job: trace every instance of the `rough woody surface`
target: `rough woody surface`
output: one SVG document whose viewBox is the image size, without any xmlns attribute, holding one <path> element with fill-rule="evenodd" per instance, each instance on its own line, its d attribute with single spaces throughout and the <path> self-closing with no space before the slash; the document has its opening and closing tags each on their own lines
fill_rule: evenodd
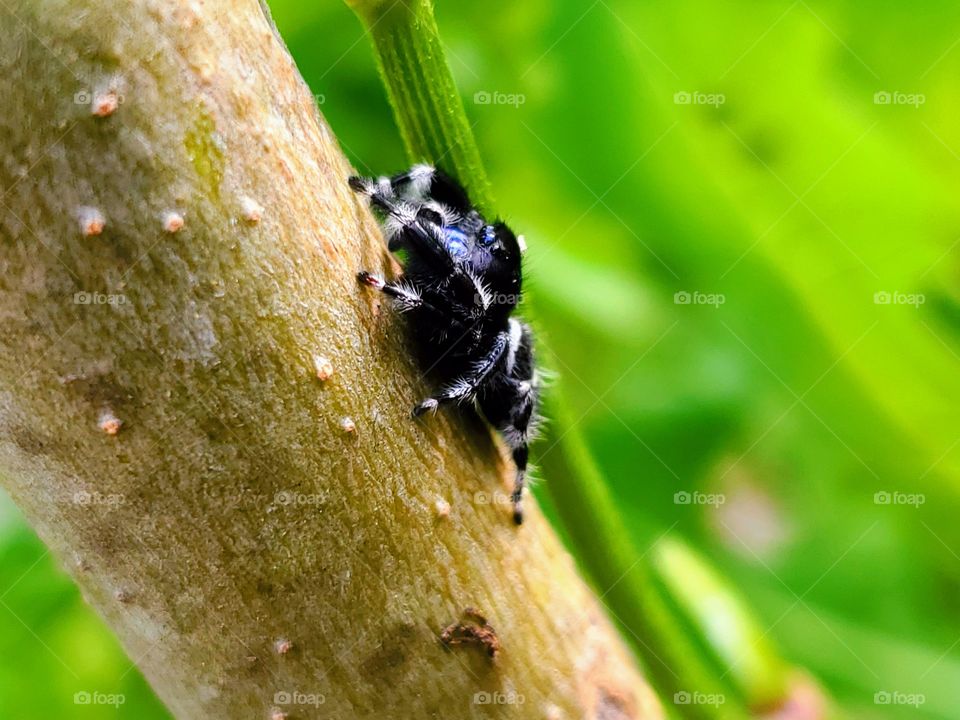
<svg viewBox="0 0 960 720">
<path fill-rule="evenodd" d="M 392 270 L 376 223 L 344 182 L 350 169 L 258 2 L 45 2 L 10 3 L 0 33 L 0 190 L 0 480 L 114 631 L 177 718 L 386 717 L 660 718 L 660 709 L 610 624 L 532 500 L 524 527 L 514 527 L 504 497 L 512 474 L 486 428 L 470 419 L 442 414 L 414 423 L 408 414 L 427 389 L 405 352 L 405 326 L 373 293 L 357 287 L 356 269 Z"/>
</svg>

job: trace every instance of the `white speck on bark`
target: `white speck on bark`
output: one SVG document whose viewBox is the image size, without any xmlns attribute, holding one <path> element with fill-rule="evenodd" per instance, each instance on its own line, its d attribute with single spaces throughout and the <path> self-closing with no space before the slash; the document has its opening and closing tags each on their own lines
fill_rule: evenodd
<svg viewBox="0 0 960 720">
<path fill-rule="evenodd" d="M 322 356 L 315 356 L 314 361 L 315 369 L 317 377 L 322 381 L 326 381 L 330 379 L 334 372 L 333 364 L 329 358 Z"/>
<path fill-rule="evenodd" d="M 184 225 L 184 218 L 180 213 L 173 211 L 168 211 L 163 213 L 162 218 L 163 229 L 169 233 L 177 233 Z"/>
<path fill-rule="evenodd" d="M 105 226 L 105 220 L 103 215 L 98 208 L 91 206 L 82 206 L 77 209 L 77 215 L 81 232 L 85 237 L 97 236 L 101 234 Z"/>
<path fill-rule="evenodd" d="M 241 213 L 245 221 L 252 223 L 259 223 L 263 216 L 264 208 L 258 203 L 250 197 L 244 197 L 241 201 Z"/>
</svg>

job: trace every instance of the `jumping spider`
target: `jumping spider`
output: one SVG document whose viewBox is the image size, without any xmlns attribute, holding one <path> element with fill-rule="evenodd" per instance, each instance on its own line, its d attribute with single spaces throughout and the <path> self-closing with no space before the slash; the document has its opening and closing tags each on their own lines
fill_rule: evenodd
<svg viewBox="0 0 960 720">
<path fill-rule="evenodd" d="M 419 347 L 421 367 L 439 380 L 439 390 L 413 408 L 414 418 L 445 403 L 471 401 L 508 444 L 517 470 L 512 499 L 514 522 L 523 523 L 522 500 L 528 457 L 528 439 L 536 421 L 540 384 L 533 357 L 531 328 L 511 315 L 520 300 L 522 236 L 518 238 L 501 220 L 489 224 L 471 203 L 464 188 L 447 174 L 429 165 L 417 165 L 406 172 L 390 177 L 371 178 L 351 177 L 349 183 L 354 190 L 368 197 L 372 206 L 382 214 L 389 251 L 406 251 L 403 275 L 389 282 L 371 272 L 358 272 L 359 282 L 384 292 L 401 312 L 406 313 Z"/>
</svg>

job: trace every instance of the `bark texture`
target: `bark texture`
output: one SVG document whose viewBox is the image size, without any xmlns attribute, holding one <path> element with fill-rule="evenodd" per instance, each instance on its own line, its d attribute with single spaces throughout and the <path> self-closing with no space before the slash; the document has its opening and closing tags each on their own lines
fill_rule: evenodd
<svg viewBox="0 0 960 720">
<path fill-rule="evenodd" d="M 262 7 L 253 0 L 207 2 L 20 1 L 0 8 L 0 143 L 0 479 L 45 541 L 57 553 L 177 718 L 362 717 L 660 718 L 660 709 L 626 650 L 532 500 L 524 527 L 514 528 L 504 496 L 513 475 L 487 430 L 473 420 L 443 414 L 414 423 L 408 412 L 427 390 L 407 356 L 403 322 L 354 281 L 357 268 L 392 269 L 376 222 L 345 184 L 350 169 Z M 441 633 L 460 621 L 481 641 L 444 647 Z M 484 613 L 488 627 L 463 612 L 470 606 Z"/>
</svg>

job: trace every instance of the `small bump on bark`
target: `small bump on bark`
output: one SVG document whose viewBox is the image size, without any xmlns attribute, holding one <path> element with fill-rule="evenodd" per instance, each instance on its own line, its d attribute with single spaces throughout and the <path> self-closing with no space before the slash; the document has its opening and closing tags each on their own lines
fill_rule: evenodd
<svg viewBox="0 0 960 720">
<path fill-rule="evenodd" d="M 77 211 L 77 215 L 81 233 L 86 237 L 98 236 L 103 232 L 105 225 L 105 220 L 103 215 L 98 208 L 90 206 L 81 206 Z"/>
</svg>

